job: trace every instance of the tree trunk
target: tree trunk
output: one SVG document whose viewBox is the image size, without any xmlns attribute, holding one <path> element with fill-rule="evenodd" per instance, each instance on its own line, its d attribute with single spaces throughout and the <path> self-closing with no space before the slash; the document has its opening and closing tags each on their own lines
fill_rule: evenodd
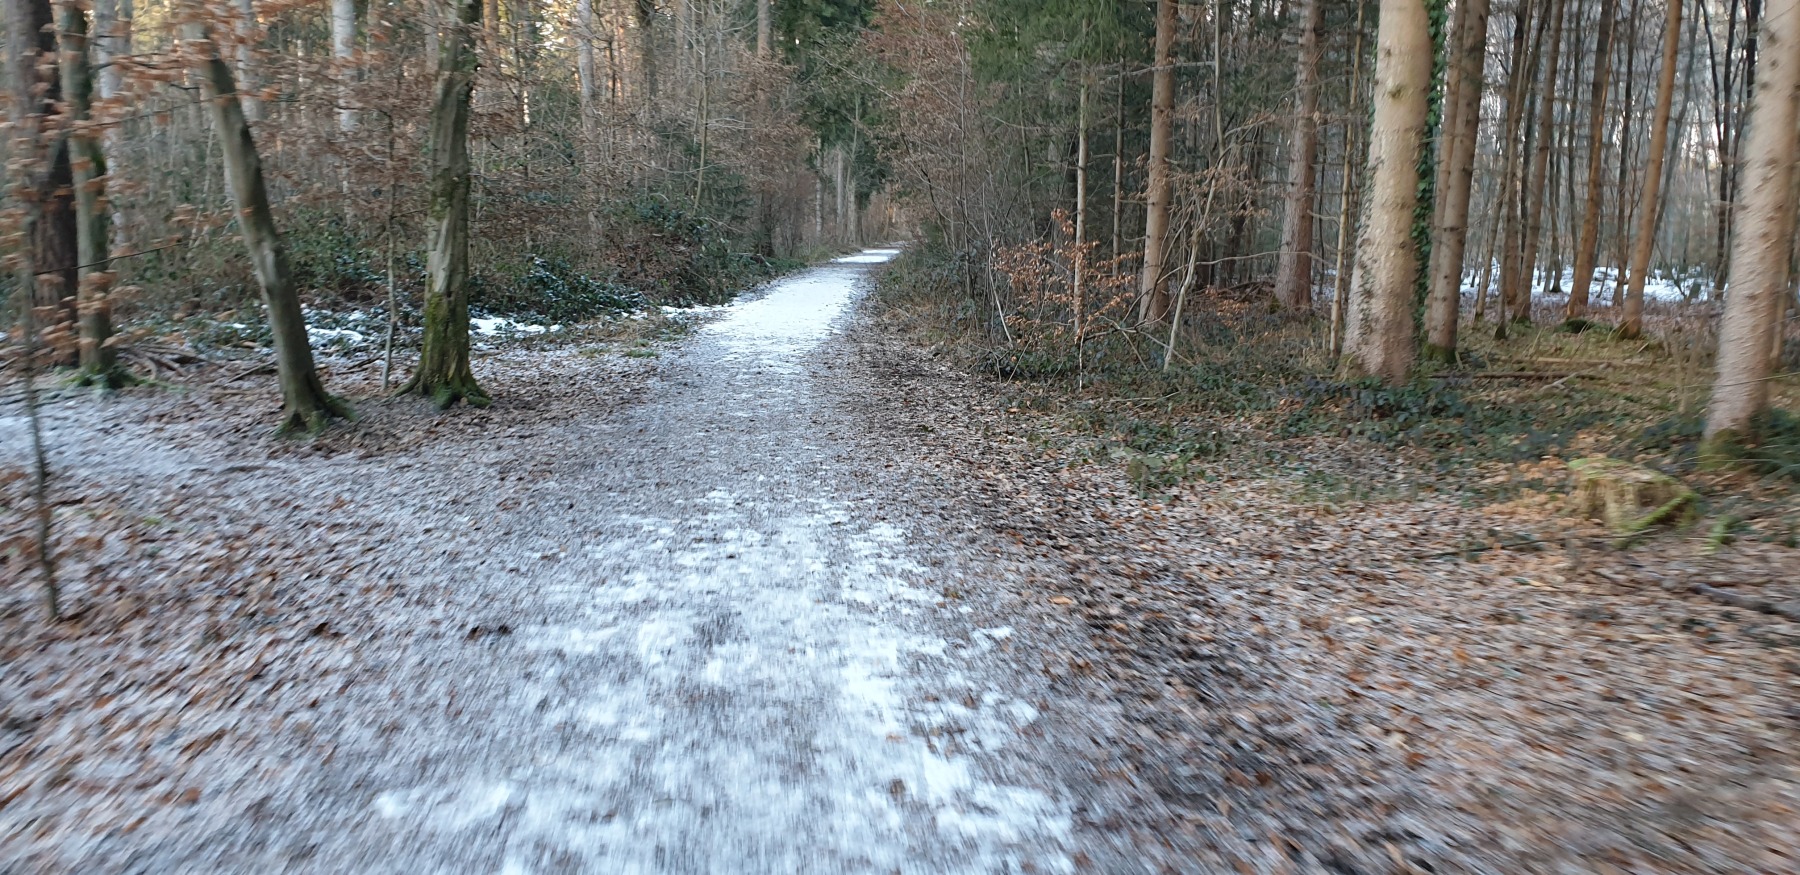
<svg viewBox="0 0 1800 875">
<path fill-rule="evenodd" d="M 1319 33 L 1323 23 L 1323 0 L 1303 0 L 1295 82 L 1297 101 L 1290 155 L 1281 248 L 1278 258 L 1275 286 L 1276 299 L 1291 313 L 1307 313 L 1312 308 L 1314 206 L 1316 201 L 1315 168 L 1318 146 L 1318 91 L 1317 82 Z"/>
<path fill-rule="evenodd" d="M 1554 139 L 1553 132 L 1555 97 L 1568 0 L 1556 0 L 1554 7 L 1536 124 L 1536 140 L 1524 197 L 1523 240 L 1511 283 L 1503 283 L 1502 290 L 1507 306 L 1505 317 L 1516 323 L 1530 323 L 1532 314 L 1533 289 L 1542 234 L 1542 221 L 1547 191 L 1547 171 Z M 1612 0 L 1601 0 L 1605 4 Z"/>
<path fill-rule="evenodd" d="M 1177 23 L 1175 0 L 1158 0 L 1154 57 L 1152 112 L 1147 185 L 1144 260 L 1140 282 L 1140 320 L 1150 323 L 1160 323 L 1168 317 L 1169 297 L 1162 277 L 1172 188 L 1170 173 L 1170 156 L 1175 98 L 1175 79 L 1171 56 Z"/>
<path fill-rule="evenodd" d="M 1763 25 L 1749 129 L 1744 146 L 1730 270 L 1733 277 L 1720 330 L 1717 373 L 1706 415 L 1702 457 L 1717 460 L 1729 457 L 1739 443 L 1753 439 L 1758 417 L 1767 409 L 1770 379 L 1774 369 L 1770 333 L 1779 329 L 1778 317 L 1786 296 L 1791 293 L 1789 263 L 1794 238 L 1795 208 L 1792 198 L 1796 160 L 1800 155 L 1800 0 L 1771 0 Z"/>
<path fill-rule="evenodd" d="M 1567 310 L 1570 319 L 1585 315 L 1597 257 L 1599 222 L 1602 194 L 1600 179 L 1604 146 L 1605 108 L 1611 68 L 1610 57 L 1614 20 L 1614 0 L 1601 0 L 1599 30 L 1596 49 L 1594 79 L 1590 101 L 1590 124 L 1588 141 L 1587 194 L 1581 227 L 1574 259 L 1574 270 Z"/>
<path fill-rule="evenodd" d="M 254 56 L 255 39 L 259 24 L 253 0 L 237 0 L 236 5 L 238 16 L 234 26 L 239 45 L 237 50 L 235 83 L 239 89 L 239 97 L 246 119 L 253 122 L 263 120 L 262 103 L 257 93 L 260 87 Z"/>
<path fill-rule="evenodd" d="M 241 103 L 235 97 L 237 88 L 230 66 L 221 58 L 204 22 L 184 25 L 189 39 L 201 54 L 195 60 L 195 72 L 216 127 L 239 224 L 267 308 L 283 399 L 283 416 L 276 433 L 285 434 L 300 430 L 317 433 L 332 416 L 351 417 L 349 406 L 325 393 L 315 368 L 298 294 L 281 237 L 274 222 L 259 156 Z"/>
<path fill-rule="evenodd" d="M 596 83 L 596 56 L 594 47 L 595 21 L 593 9 L 593 0 L 577 0 L 577 67 L 582 129 L 590 147 L 594 138 Z"/>
<path fill-rule="evenodd" d="M 764 59 L 769 57 L 772 45 L 772 19 L 771 0 L 756 0 L 756 42 L 755 53 L 757 58 Z"/>
<path fill-rule="evenodd" d="M 356 0 L 331 0 L 330 13 L 332 52 L 338 88 L 338 127 L 341 132 L 348 133 L 355 131 L 358 125 L 358 114 L 351 106 L 350 84 L 354 78 L 353 54 L 356 29 Z"/>
<path fill-rule="evenodd" d="M 1515 12 L 1512 39 L 1511 67 L 1508 78 L 1506 118 L 1503 129 L 1503 151 L 1498 189 L 1496 195 L 1498 229 L 1495 235 L 1500 289 L 1496 295 L 1495 338 L 1506 339 L 1508 332 L 1506 288 L 1516 283 L 1517 257 L 1520 246 L 1522 215 L 1522 161 L 1521 150 L 1522 128 L 1536 50 L 1527 51 L 1528 34 L 1535 20 L 1538 31 L 1536 43 L 1540 44 L 1549 18 L 1533 19 L 1534 6 L 1527 0 L 1519 0 Z M 1478 297 L 1476 319 L 1480 320 L 1487 297 L 1485 291 Z"/>
<path fill-rule="evenodd" d="M 1647 272 L 1653 252 L 1660 208 L 1660 188 L 1665 158 L 1675 79 L 1675 70 L 1679 55 L 1682 0 L 1667 0 L 1667 19 L 1657 94 L 1650 135 L 1649 152 L 1639 204 L 1638 227 L 1631 251 L 1627 274 L 1628 280 L 1619 335 L 1626 338 L 1637 338 L 1642 332 L 1643 295 Z"/>
<path fill-rule="evenodd" d="M 80 383 L 115 388 L 127 383 L 125 372 L 119 367 L 115 350 L 108 342 L 113 334 L 107 288 L 113 276 L 109 271 L 109 241 L 110 219 L 104 208 L 104 190 L 107 173 L 99 131 L 85 126 L 91 123 L 93 80 L 88 51 L 89 41 L 87 17 L 76 3 L 66 3 L 58 8 L 60 72 L 67 98 L 66 108 L 76 213 L 77 237 Z"/>
<path fill-rule="evenodd" d="M 655 28 L 657 13 L 655 0 L 635 0 L 635 10 L 639 28 L 640 73 L 642 78 L 643 88 L 642 103 L 647 108 L 651 106 L 658 94 L 658 73 Z"/>
<path fill-rule="evenodd" d="M 58 114 L 63 92 L 57 59 L 57 43 L 49 0 L 7 0 L 7 29 L 11 94 L 10 111 L 14 137 L 25 142 L 31 151 L 14 188 L 14 194 L 30 201 L 33 214 L 27 233 L 29 268 L 37 280 L 32 295 L 34 307 L 54 309 L 57 315 L 43 328 L 72 324 L 79 318 L 75 300 L 78 288 L 78 231 L 69 140 L 43 122 Z M 61 364 L 75 364 L 76 358 L 58 355 Z M 8 156 L 13 163 L 27 157 L 14 153 Z"/>
<path fill-rule="evenodd" d="M 1426 319 L 1426 357 L 1451 362 L 1456 358 L 1459 313 L 1462 299 L 1462 273 L 1473 184 L 1489 11 L 1487 0 L 1463 0 L 1465 16 L 1457 36 L 1457 62 L 1448 75 L 1454 88 L 1448 89 L 1454 101 L 1451 111 L 1452 124 L 1445 127 L 1445 184 L 1433 236 L 1434 273 L 1430 279 Z"/>
<path fill-rule="evenodd" d="M 441 46 L 426 146 L 431 175 L 427 220 L 429 229 L 423 335 L 420 363 L 400 394 L 416 394 L 431 400 L 441 410 L 461 400 L 483 407 L 491 400 L 474 379 L 470 363 L 468 298 L 470 197 L 471 179 L 468 145 L 472 93 L 477 65 L 475 33 L 481 25 L 482 0 L 456 0 L 447 32 L 440 39 Z"/>
<path fill-rule="evenodd" d="M 1351 233 L 1357 211 L 1355 202 L 1358 190 L 1354 168 L 1356 134 L 1361 128 L 1361 118 L 1358 112 L 1362 86 L 1362 66 L 1365 26 L 1366 0 L 1358 0 L 1354 37 L 1351 55 L 1351 71 L 1348 87 L 1346 120 L 1343 128 L 1338 223 L 1328 344 L 1331 360 L 1337 361 L 1342 352 L 1349 283 L 1347 258 Z"/>
<path fill-rule="evenodd" d="M 1413 302 L 1419 273 L 1418 252 L 1411 232 L 1419 195 L 1418 162 L 1428 111 L 1428 92 L 1431 88 L 1433 48 L 1429 17 L 1423 0 L 1381 0 L 1374 97 L 1368 161 L 1370 192 L 1359 239 L 1346 319 L 1345 366 L 1348 375 L 1376 376 L 1391 384 L 1408 378 L 1415 356 Z"/>
</svg>

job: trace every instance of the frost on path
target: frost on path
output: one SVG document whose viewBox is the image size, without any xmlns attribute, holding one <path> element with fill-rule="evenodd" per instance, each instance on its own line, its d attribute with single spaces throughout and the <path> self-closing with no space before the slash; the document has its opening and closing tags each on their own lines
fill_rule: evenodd
<svg viewBox="0 0 1800 875">
<path fill-rule="evenodd" d="M 371 794 L 368 818 L 356 831 L 384 856 L 368 865 L 513 872 L 704 873 L 977 873 L 1070 871 L 1071 813 L 1056 791 L 996 781 L 981 755 L 1007 747 L 1039 714 L 969 659 L 1011 635 L 1005 627 L 947 630 L 939 582 L 929 577 L 903 509 L 881 494 L 823 406 L 814 351 L 834 329 L 870 265 L 892 257 L 892 250 L 871 250 L 797 276 L 729 309 L 672 361 L 650 398 L 581 439 L 611 451 L 546 485 L 545 507 L 572 507 L 581 536 L 546 551 L 554 560 L 513 576 L 505 556 L 478 560 L 468 574 L 507 582 L 494 596 L 532 602 L 531 617 L 493 650 L 496 708 L 478 751 Z"/>
</svg>

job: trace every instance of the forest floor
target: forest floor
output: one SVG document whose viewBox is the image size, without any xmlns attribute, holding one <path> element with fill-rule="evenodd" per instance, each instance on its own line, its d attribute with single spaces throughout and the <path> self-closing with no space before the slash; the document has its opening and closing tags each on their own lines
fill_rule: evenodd
<svg viewBox="0 0 1800 875">
<path fill-rule="evenodd" d="M 439 415 L 405 402 L 363 401 L 360 421 L 304 443 L 268 439 L 270 380 L 238 364 L 195 367 L 175 386 L 56 400 L 48 410 L 71 620 L 44 623 L 33 578 L 11 557 L 0 592 L 0 872 L 319 871 L 700 872 L 1800 872 L 1800 623 L 1692 595 L 1694 582 L 1792 604 L 1800 553 L 1775 543 L 1661 536 L 1620 551 L 1545 488 L 1486 502 L 1400 487 L 1429 469 L 1407 453 L 1305 438 L 1286 450 L 1310 458 L 1305 470 L 1215 458 L 1206 472 L 1144 489 L 1143 460 L 1108 454 L 1058 397 L 1020 403 L 1018 387 L 971 374 L 857 301 L 868 267 L 852 260 L 783 280 L 674 344 L 550 337 L 505 344 L 476 366 L 496 405 Z M 21 525 L 22 422 L 11 402 L 0 413 L 0 469 L 9 536 Z M 352 397 L 376 393 L 377 370 L 345 360 L 327 383 Z M 1567 478 L 1561 461 L 1537 458 L 1504 473 L 1545 483 Z"/>
</svg>

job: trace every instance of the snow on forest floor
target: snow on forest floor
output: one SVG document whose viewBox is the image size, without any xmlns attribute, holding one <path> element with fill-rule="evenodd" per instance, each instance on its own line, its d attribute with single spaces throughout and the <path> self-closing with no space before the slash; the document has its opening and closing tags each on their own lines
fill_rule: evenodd
<svg viewBox="0 0 1800 875">
<path fill-rule="evenodd" d="M 705 326 L 657 356 L 569 332 L 503 345 L 475 365 L 496 405 L 438 415 L 409 401 L 361 401 L 361 420 L 308 443 L 272 441 L 272 378 L 236 363 L 195 368 L 178 386 L 58 399 L 48 409 L 71 621 L 44 624 L 33 580 L 8 558 L 0 607 L 0 871 L 780 872 L 1795 871 L 1800 868 L 1800 626 L 1674 592 L 1695 579 L 1754 585 L 1794 599 L 1793 549 L 1740 542 L 1710 556 L 1671 538 L 1625 552 L 1598 548 L 1543 495 L 1480 509 L 1444 496 L 1324 502 L 1282 475 L 1226 471 L 1146 500 L 1118 468 L 1069 453 L 1053 415 L 1008 408 L 1006 388 L 960 372 L 851 312 L 856 284 L 883 251 L 802 273 L 706 318 Z M 0 494 L 20 508 L 21 420 L 14 403 L 0 410 Z M 376 394 L 379 365 L 333 357 L 326 383 L 355 398 Z M 1408 460 L 1334 454 L 1345 478 L 1405 480 Z M 1523 536 L 1542 543 L 1459 558 L 1467 546 Z"/>
</svg>

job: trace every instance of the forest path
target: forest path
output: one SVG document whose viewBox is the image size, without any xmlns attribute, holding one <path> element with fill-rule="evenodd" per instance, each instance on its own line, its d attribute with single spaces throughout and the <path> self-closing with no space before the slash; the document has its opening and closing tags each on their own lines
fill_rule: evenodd
<svg viewBox="0 0 1800 875">
<path fill-rule="evenodd" d="M 848 387 L 819 360 L 873 265 L 895 254 L 877 249 L 799 274 L 729 309 L 673 353 L 637 403 L 603 418 L 571 410 L 560 435 L 515 450 L 535 481 L 521 504 L 488 521 L 434 573 L 485 614 L 453 651 L 408 659 L 421 676 L 392 675 L 386 695 L 403 709 L 441 696 L 443 710 L 359 742 L 343 738 L 307 804 L 289 810 L 305 833 L 304 865 L 334 871 L 779 873 L 1071 871 L 1071 811 L 1057 790 L 996 781 L 982 754 L 1019 744 L 1038 711 L 979 658 L 1012 634 L 942 602 L 958 561 L 938 533 L 921 529 L 853 437 L 860 425 L 837 399 Z M 263 849 L 292 863 L 292 840 Z"/>
<path fill-rule="evenodd" d="M 566 443 L 518 448 L 541 457 L 529 500 L 484 528 L 513 533 L 487 551 L 465 553 L 445 571 L 495 606 L 470 650 L 480 665 L 447 662 L 460 717 L 391 741 L 390 755 L 419 761 L 401 768 L 357 766 L 364 779 L 377 774 L 367 817 L 315 851 L 326 868 L 522 872 L 988 872 L 1066 870 L 1070 815 L 1060 801 L 1037 789 L 996 783 L 965 753 L 1015 743 L 1036 709 L 1010 697 L 1004 678 L 971 678 L 959 650 L 986 648 L 1007 629 L 964 629 L 958 641 L 932 620 L 941 585 L 905 514 L 868 476 L 869 463 L 845 438 L 854 428 L 826 397 L 835 391 L 811 361 L 844 316 L 869 268 L 895 253 L 873 250 L 788 278 L 705 326 L 665 364 L 644 398 L 618 415 L 591 422 L 573 410 Z"/>
<path fill-rule="evenodd" d="M 302 444 L 267 439 L 267 389 L 243 375 L 198 380 L 189 391 L 136 391 L 104 401 L 57 400 L 45 414 L 58 492 L 66 500 L 64 575 L 75 620 L 45 625 L 30 587 L 7 588 L 0 616 L 0 686 L 0 779 L 0 872 L 906 873 L 1151 872 L 1170 851 L 1129 828 L 1166 822 L 1123 755 L 1141 740 L 1110 696 L 1071 695 L 1048 671 L 1082 647 L 1051 633 L 1039 582 L 1061 574 L 1013 548 L 992 508 L 921 456 L 906 381 L 947 378 L 946 366 L 873 360 L 854 311 L 874 267 L 896 253 L 873 249 L 787 278 L 741 300 L 651 361 L 579 342 L 509 345 L 476 363 L 494 407 L 439 414 L 412 402 L 375 400 L 374 369 L 334 362 L 331 385 L 362 397 L 359 421 Z M 23 420 L 0 417 L 0 445 L 16 450 Z"/>
</svg>

